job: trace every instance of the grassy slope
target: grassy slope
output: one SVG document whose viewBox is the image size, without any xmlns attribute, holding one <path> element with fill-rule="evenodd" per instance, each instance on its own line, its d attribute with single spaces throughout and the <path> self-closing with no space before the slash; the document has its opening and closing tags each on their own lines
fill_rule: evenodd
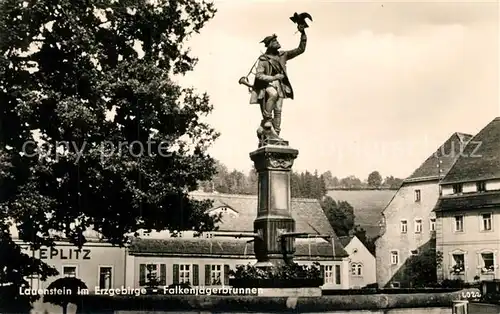
<svg viewBox="0 0 500 314">
<path fill-rule="evenodd" d="M 380 229 L 379 224 L 381 217 L 381 213 L 390 201 L 395 193 L 398 192 L 395 190 L 330 190 L 327 194 L 337 201 L 346 201 L 352 205 L 354 209 L 355 219 L 355 223 L 360 225 L 367 231 L 367 235 L 371 237 L 377 236 Z"/>
</svg>

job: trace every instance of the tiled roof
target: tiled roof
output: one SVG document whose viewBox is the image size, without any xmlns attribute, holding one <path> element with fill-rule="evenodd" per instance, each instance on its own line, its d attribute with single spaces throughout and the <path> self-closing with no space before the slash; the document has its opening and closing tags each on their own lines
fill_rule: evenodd
<svg viewBox="0 0 500 314">
<path fill-rule="evenodd" d="M 218 256 L 222 257 L 237 256 L 241 258 L 254 258 L 253 243 L 247 243 L 247 240 L 220 238 L 213 238 L 209 239 L 203 238 L 169 238 L 165 239 L 133 239 L 130 248 L 130 255 L 137 255 L 174 256 L 183 256 L 183 255 L 196 257 L 203 256 L 209 256 L 213 257 Z M 334 241 L 335 249 L 335 255 L 330 242 L 323 240 L 319 241 L 315 239 L 297 239 L 295 245 L 296 251 L 294 256 L 298 259 L 320 258 L 327 259 L 346 257 L 348 256 L 339 241 Z"/>
<path fill-rule="evenodd" d="M 467 142 L 471 140 L 472 135 L 456 132 L 446 141 L 430 156 L 407 178 L 404 181 L 404 183 L 413 182 L 417 182 L 429 180 L 437 180 L 439 172 L 441 179 L 448 172 L 456 161 L 461 150 L 463 150 Z"/>
<path fill-rule="evenodd" d="M 482 129 L 466 146 L 463 153 L 459 157 L 453 166 L 441 182 L 441 184 L 447 184 L 463 182 L 484 180 L 500 178 L 500 117 L 497 117 Z"/>
<path fill-rule="evenodd" d="M 341 236 L 343 237 L 339 237 L 339 239 L 342 245 L 345 247 L 349 244 L 354 237 L 355 236 Z"/>
<path fill-rule="evenodd" d="M 207 199 L 214 201 L 214 207 L 222 206 L 226 206 L 235 210 L 238 214 L 234 216 L 222 216 L 222 220 L 218 227 L 218 231 L 242 232 L 253 232 L 253 223 L 257 215 L 257 196 L 249 195 L 216 194 L 210 193 L 192 192 L 191 195 L 194 199 L 202 200 Z M 312 234 L 335 234 L 318 201 L 313 199 L 301 199 L 297 198 L 291 200 L 291 204 L 292 216 L 295 220 L 296 224 L 296 231 Z"/>
<path fill-rule="evenodd" d="M 493 191 L 491 192 L 485 192 L 483 193 L 470 195 L 464 194 L 457 196 L 448 196 L 440 198 L 437 203 L 435 207 L 435 211 L 440 212 L 451 211 L 470 210 L 486 208 L 496 207 L 500 206 L 500 191 Z"/>
</svg>

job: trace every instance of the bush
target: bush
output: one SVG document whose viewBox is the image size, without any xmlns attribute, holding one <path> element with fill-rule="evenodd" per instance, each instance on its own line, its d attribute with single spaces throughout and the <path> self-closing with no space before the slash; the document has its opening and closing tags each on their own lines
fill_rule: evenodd
<svg viewBox="0 0 500 314">
<path fill-rule="evenodd" d="M 444 280 L 440 283 L 437 285 L 441 288 L 455 288 L 459 289 L 472 288 L 479 288 L 480 286 L 480 282 L 475 282 L 469 283 L 464 281 L 460 279 L 447 279 L 445 280 Z"/>
<path fill-rule="evenodd" d="M 234 287 L 240 288 L 289 288 L 318 287 L 323 285 L 323 279 L 321 275 L 320 267 L 319 263 L 315 263 L 311 266 L 299 265 L 296 263 L 289 263 L 279 267 L 264 269 L 249 265 L 240 265 L 236 270 L 229 273 L 235 278 L 230 279 L 230 285 Z"/>
<path fill-rule="evenodd" d="M 500 292 L 492 292 L 488 293 L 487 292 L 484 296 L 483 294 L 481 301 L 486 302 L 484 303 L 496 304 L 500 305 Z"/>
<path fill-rule="evenodd" d="M 420 287 L 418 288 L 433 286 L 437 281 L 437 268 L 441 265 L 443 257 L 443 253 L 431 248 L 425 250 L 418 255 L 410 257 L 407 262 L 407 271 L 409 282 L 412 287 Z"/>
<path fill-rule="evenodd" d="M 234 276 L 234 279 L 245 280 L 266 279 L 283 280 L 306 279 L 311 279 L 313 280 L 322 279 L 319 263 L 315 262 L 312 266 L 299 265 L 296 263 L 289 263 L 280 267 L 264 269 L 249 265 L 241 265 L 237 267 L 236 271 L 231 270 L 230 275 Z"/>
</svg>

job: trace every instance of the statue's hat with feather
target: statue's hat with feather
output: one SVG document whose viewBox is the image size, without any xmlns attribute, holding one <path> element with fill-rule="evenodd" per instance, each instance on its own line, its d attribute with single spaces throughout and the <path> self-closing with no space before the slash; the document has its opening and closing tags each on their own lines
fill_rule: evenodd
<svg viewBox="0 0 500 314">
<path fill-rule="evenodd" d="M 261 42 L 262 43 L 264 43 L 265 47 L 268 47 L 271 42 L 277 38 L 277 35 L 273 34 L 273 35 L 268 36 L 264 38 Z"/>
</svg>

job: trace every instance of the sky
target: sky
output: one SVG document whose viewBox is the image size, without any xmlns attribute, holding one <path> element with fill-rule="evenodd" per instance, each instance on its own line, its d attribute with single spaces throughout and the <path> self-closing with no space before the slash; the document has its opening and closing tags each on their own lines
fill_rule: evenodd
<svg viewBox="0 0 500 314">
<path fill-rule="evenodd" d="M 287 63 L 288 72 L 296 98 L 284 100 L 281 136 L 300 152 L 293 168 L 297 171 L 330 171 L 337 177 L 353 175 L 365 180 L 371 171 L 377 170 L 384 176 L 407 177 L 454 132 L 474 134 L 500 114 L 499 91 L 499 8 L 497 1 L 484 2 L 345 2 L 306 0 L 299 1 L 217 0 L 215 4 L 218 11 L 215 16 L 188 44 L 199 61 L 194 70 L 180 80 L 183 85 L 191 85 L 210 96 L 214 109 L 207 119 L 221 135 L 210 150 L 211 155 L 231 169 L 247 171 L 253 166 L 248 154 L 257 148 L 256 130 L 261 118 L 258 106 L 249 104 L 248 88 L 238 84 L 239 77 L 245 76 L 264 48 L 259 42 L 266 36 L 275 33 L 284 50 L 295 48 L 299 42 L 300 35 L 289 18 L 295 12 L 309 12 L 313 18 L 307 31 L 308 41 L 305 53 Z"/>
</svg>

